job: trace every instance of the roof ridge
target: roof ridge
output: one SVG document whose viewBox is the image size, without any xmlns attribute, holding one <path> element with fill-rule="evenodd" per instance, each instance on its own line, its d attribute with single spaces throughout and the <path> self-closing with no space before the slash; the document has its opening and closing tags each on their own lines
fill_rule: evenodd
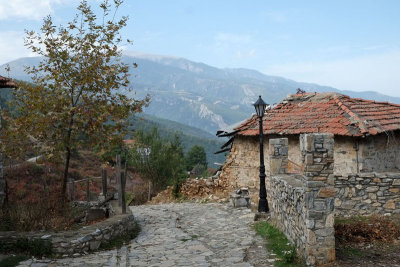
<svg viewBox="0 0 400 267">
<path fill-rule="evenodd" d="M 349 114 L 350 119 L 353 119 L 357 124 L 358 128 L 359 128 L 361 133 L 364 134 L 368 132 L 367 127 L 367 126 L 364 122 L 359 116 L 359 115 L 355 113 L 346 106 L 336 94 L 334 97 L 335 102 L 348 116 Z M 342 96 L 352 99 L 351 97 L 342 95 Z"/>
</svg>

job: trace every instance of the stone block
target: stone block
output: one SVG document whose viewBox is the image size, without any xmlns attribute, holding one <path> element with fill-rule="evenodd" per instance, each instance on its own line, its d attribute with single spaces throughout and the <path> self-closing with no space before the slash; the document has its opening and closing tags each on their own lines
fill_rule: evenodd
<svg viewBox="0 0 400 267">
<path fill-rule="evenodd" d="M 374 178 L 373 181 L 375 183 L 381 183 L 381 179 L 379 178 Z"/>
<path fill-rule="evenodd" d="M 105 211 L 102 209 L 89 209 L 86 214 L 86 221 L 88 222 L 100 220 L 105 218 L 106 216 Z"/>
<path fill-rule="evenodd" d="M 282 159 L 278 158 L 270 158 L 270 174 L 272 175 L 281 173 L 280 172 L 280 170 L 282 166 Z"/>
<path fill-rule="evenodd" d="M 393 186 L 400 186 L 400 179 L 394 179 L 392 183 Z"/>
<path fill-rule="evenodd" d="M 369 193 L 377 192 L 379 189 L 379 187 L 377 186 L 370 186 L 366 188 L 365 191 Z"/>
<path fill-rule="evenodd" d="M 385 205 L 383 207 L 386 209 L 395 209 L 395 202 L 392 200 L 388 200 L 390 201 L 387 201 Z"/>
<path fill-rule="evenodd" d="M 269 144 L 272 145 L 279 145 L 288 146 L 288 138 L 275 138 L 273 139 L 269 139 Z"/>
<path fill-rule="evenodd" d="M 390 191 L 388 192 L 397 193 L 400 191 L 400 189 L 398 188 L 392 188 L 388 190 Z"/>
<path fill-rule="evenodd" d="M 312 180 L 317 181 L 327 181 L 328 177 L 321 176 L 317 176 L 312 178 L 314 179 Z"/>
<path fill-rule="evenodd" d="M 314 232 L 315 231 L 309 230 L 308 233 L 307 239 L 307 243 L 311 245 L 315 245 L 316 243 L 316 236 Z"/>
<path fill-rule="evenodd" d="M 324 201 L 316 201 L 315 200 L 314 205 L 315 210 L 322 211 L 326 210 L 327 209 L 326 204 Z"/>
<path fill-rule="evenodd" d="M 95 240 L 97 241 L 90 241 L 89 244 L 89 249 L 92 250 L 97 250 L 99 247 L 101 243 L 101 241 L 99 240 Z"/>
<path fill-rule="evenodd" d="M 318 197 L 325 198 L 329 197 L 333 197 L 335 194 L 335 188 L 333 187 L 328 187 L 324 188 L 321 188 L 318 193 Z"/>
<path fill-rule="evenodd" d="M 325 237 L 330 236 L 334 234 L 334 228 L 332 227 L 328 227 L 330 228 L 325 228 L 316 230 L 315 233 L 316 236 L 320 236 Z"/>
<path fill-rule="evenodd" d="M 324 166 L 323 164 L 318 164 L 320 165 L 313 164 L 315 165 L 307 165 L 306 167 L 306 171 L 309 172 L 319 172 L 323 170 Z"/>
<path fill-rule="evenodd" d="M 332 213 L 330 214 L 328 214 L 326 219 L 325 226 L 326 227 L 330 228 L 334 227 L 334 214 Z"/>
</svg>

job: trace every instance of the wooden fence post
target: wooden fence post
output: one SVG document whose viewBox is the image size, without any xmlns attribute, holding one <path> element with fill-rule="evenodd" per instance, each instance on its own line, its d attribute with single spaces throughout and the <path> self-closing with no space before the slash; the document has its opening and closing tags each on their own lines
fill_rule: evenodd
<svg viewBox="0 0 400 267">
<path fill-rule="evenodd" d="M 114 182 L 119 183 L 120 176 L 121 170 L 121 156 L 119 153 L 116 157 L 116 181 Z"/>
<path fill-rule="evenodd" d="M 71 191 L 71 200 L 74 201 L 75 199 L 75 186 L 74 179 L 70 179 Z"/>
<path fill-rule="evenodd" d="M 107 195 L 107 170 L 104 168 L 103 168 L 101 173 L 102 179 L 102 187 L 103 195 L 106 199 Z"/>
<path fill-rule="evenodd" d="M 116 176 L 118 192 L 118 203 L 121 208 L 122 203 L 121 198 L 122 193 L 121 188 L 121 155 L 119 154 L 117 155 L 116 170 Z"/>
<path fill-rule="evenodd" d="M 126 214 L 126 204 L 125 187 L 126 179 L 125 172 L 121 172 L 121 177 L 120 181 L 121 197 L 120 196 L 121 202 L 122 214 Z"/>
<path fill-rule="evenodd" d="M 91 178 L 87 177 L 86 182 L 86 192 L 87 202 L 90 202 L 90 195 L 89 180 Z"/>
</svg>

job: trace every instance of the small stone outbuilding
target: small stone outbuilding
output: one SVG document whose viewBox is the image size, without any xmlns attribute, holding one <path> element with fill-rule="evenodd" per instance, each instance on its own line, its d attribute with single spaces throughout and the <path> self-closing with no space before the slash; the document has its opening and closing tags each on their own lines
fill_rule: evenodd
<svg viewBox="0 0 400 267">
<path fill-rule="evenodd" d="M 400 105 L 384 102 L 354 98 L 338 93 L 302 93 L 289 96 L 277 105 L 271 109 L 267 110 L 263 118 L 264 148 L 267 192 L 270 188 L 270 159 L 274 152 L 269 140 L 279 138 L 288 138 L 288 172 L 303 174 L 304 170 L 300 146 L 300 134 L 324 133 L 333 134 L 334 142 L 334 160 L 333 167 L 335 190 L 335 213 L 345 215 L 351 214 L 388 213 L 400 213 L 399 189 L 400 185 Z M 248 187 L 253 205 L 258 203 L 259 181 L 259 132 L 258 117 L 255 115 L 231 130 L 218 132 L 218 136 L 228 136 L 232 138 L 226 146 L 231 145 L 230 152 L 224 165 L 220 177 L 221 182 L 233 190 L 242 187 Z"/>
</svg>

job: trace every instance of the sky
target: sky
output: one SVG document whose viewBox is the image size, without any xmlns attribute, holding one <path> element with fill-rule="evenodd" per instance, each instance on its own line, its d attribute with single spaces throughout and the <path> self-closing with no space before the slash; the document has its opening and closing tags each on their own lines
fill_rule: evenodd
<svg viewBox="0 0 400 267">
<path fill-rule="evenodd" d="M 122 33 L 127 38 L 133 40 L 133 45 L 125 49 L 152 54 L 176 56 L 222 68 L 243 68 L 254 69 L 268 75 L 275 75 L 303 82 L 311 82 L 335 87 L 342 90 L 365 91 L 375 91 L 385 94 L 400 97 L 400 0 L 361 0 L 309 1 L 286 0 L 278 1 L 256 0 L 126 0 L 118 15 L 129 15 L 128 25 Z M 73 18 L 79 0 L 0 0 L 0 65 L 23 56 L 35 56 L 23 46 L 24 29 L 39 31 L 43 18 L 50 13 L 57 25 L 64 25 Z M 89 0 L 90 5 L 98 6 L 100 0 Z"/>
</svg>

